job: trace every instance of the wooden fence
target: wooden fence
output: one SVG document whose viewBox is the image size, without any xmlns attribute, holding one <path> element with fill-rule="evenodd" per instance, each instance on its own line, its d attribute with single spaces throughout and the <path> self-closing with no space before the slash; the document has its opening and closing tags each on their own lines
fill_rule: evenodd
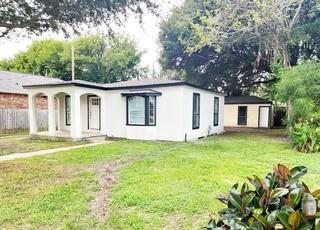
<svg viewBox="0 0 320 230">
<path fill-rule="evenodd" d="M 28 109 L 0 109 L 0 132 L 7 132 L 24 131 L 28 131 L 29 129 L 29 116 Z M 48 125 L 48 111 L 46 110 L 38 110 L 36 111 L 37 115 L 37 122 L 38 128 L 39 130 L 43 130 L 47 129 Z"/>
</svg>

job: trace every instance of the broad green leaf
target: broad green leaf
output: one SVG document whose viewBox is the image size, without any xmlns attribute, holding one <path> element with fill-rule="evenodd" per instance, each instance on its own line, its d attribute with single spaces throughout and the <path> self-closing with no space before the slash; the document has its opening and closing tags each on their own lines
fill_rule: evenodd
<svg viewBox="0 0 320 230">
<path fill-rule="evenodd" d="M 268 173 L 268 174 L 265 178 L 264 180 L 266 184 L 269 188 L 272 188 L 275 182 L 275 178 L 274 174 L 270 173 Z"/>
<path fill-rule="evenodd" d="M 306 193 L 303 197 L 301 207 L 303 215 L 307 217 L 312 217 L 316 215 L 317 209 L 317 204 L 315 198 L 310 194 Z"/>
<path fill-rule="evenodd" d="M 301 226 L 296 230 L 310 230 L 314 229 L 314 228 L 313 224 L 309 223 L 302 223 Z"/>
<path fill-rule="evenodd" d="M 248 193 L 245 197 L 243 201 L 243 206 L 246 207 L 247 207 L 254 198 L 255 197 L 255 193 L 251 192 L 252 193 Z"/>
<path fill-rule="evenodd" d="M 279 211 L 280 210 L 275 210 L 273 211 L 267 216 L 267 220 L 270 225 L 272 225 L 276 223 L 278 217 Z"/>
<path fill-rule="evenodd" d="M 281 211 L 278 215 L 278 217 L 279 219 L 286 229 L 290 230 L 291 228 L 291 227 L 288 221 L 289 215 L 290 214 Z"/>
<path fill-rule="evenodd" d="M 256 221 L 250 226 L 250 230 L 264 230 L 265 229 L 261 223 L 257 221 Z"/>
<path fill-rule="evenodd" d="M 240 211 L 242 211 L 241 202 L 242 204 L 240 195 L 230 192 L 229 197 L 229 199 L 231 203 L 234 207 Z"/>
<path fill-rule="evenodd" d="M 293 208 L 294 208 L 300 203 L 302 195 L 302 189 L 300 188 L 295 188 L 297 189 L 293 189 L 290 193 L 289 196 L 290 194 L 290 201 Z"/>
<path fill-rule="evenodd" d="M 253 217 L 258 221 L 265 227 L 263 228 L 268 228 L 269 223 L 268 222 L 265 217 L 260 214 L 258 213 L 260 212 L 254 212 Z"/>
<path fill-rule="evenodd" d="M 271 198 L 279 198 L 287 194 L 288 194 L 289 190 L 285 188 L 277 188 L 273 190 L 272 190 L 271 194 Z"/>
<path fill-rule="evenodd" d="M 249 187 L 247 183 L 244 183 L 242 186 L 241 190 L 241 194 L 243 194 L 249 190 Z"/>
<path fill-rule="evenodd" d="M 317 218 L 315 221 L 315 228 L 316 230 L 320 230 L 320 218 Z"/>
<path fill-rule="evenodd" d="M 292 168 L 290 171 L 291 177 L 296 180 L 300 178 L 306 174 L 307 172 L 307 167 L 303 166 L 299 166 Z"/>
</svg>

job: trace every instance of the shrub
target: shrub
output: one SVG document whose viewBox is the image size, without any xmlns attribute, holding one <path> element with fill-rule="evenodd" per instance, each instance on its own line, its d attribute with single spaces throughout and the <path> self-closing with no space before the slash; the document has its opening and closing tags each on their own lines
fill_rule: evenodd
<svg viewBox="0 0 320 230">
<path fill-rule="evenodd" d="M 320 150 L 320 126 L 316 126 L 312 124 L 314 123 L 318 123 L 320 121 L 315 119 L 311 119 L 311 120 L 307 122 L 299 123 L 295 124 L 293 128 L 291 133 L 291 137 L 293 144 L 298 151 L 309 153 L 319 152 Z"/>
<path fill-rule="evenodd" d="M 220 217 L 218 221 L 212 218 L 209 222 L 206 228 L 209 230 L 241 229 L 259 230 L 268 229 L 309 230 L 320 230 L 320 206 L 319 202 L 320 196 L 320 189 L 312 193 L 304 183 L 299 182 L 300 178 L 307 173 L 307 168 L 303 166 L 294 167 L 290 170 L 286 166 L 279 164 L 272 173 L 269 173 L 263 180 L 256 176 L 252 178 L 248 178 L 254 189 L 250 189 L 248 184 L 244 183 L 239 190 L 238 184 L 235 184 L 227 195 L 217 198 L 228 207 L 219 212 Z"/>
</svg>

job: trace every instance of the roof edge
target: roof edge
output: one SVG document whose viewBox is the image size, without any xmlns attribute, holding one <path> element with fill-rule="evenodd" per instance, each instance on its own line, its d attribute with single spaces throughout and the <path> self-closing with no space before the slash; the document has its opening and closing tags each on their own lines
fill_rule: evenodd
<svg viewBox="0 0 320 230">
<path fill-rule="evenodd" d="M 81 87 L 99 89 L 106 90 L 110 90 L 131 89 L 136 89 L 148 87 L 149 88 L 161 87 L 176 86 L 188 86 L 203 90 L 210 91 L 208 92 L 219 94 L 225 96 L 226 96 L 226 94 L 202 87 L 185 81 L 182 81 L 178 82 L 166 83 L 150 84 L 131 86 L 127 86 L 109 87 L 101 85 L 102 86 L 95 85 L 91 85 L 83 83 L 75 82 L 66 82 L 50 84 L 32 85 L 23 85 L 23 88 L 27 88 L 25 89 L 32 88 L 49 87 L 70 86 L 77 86 Z"/>
<path fill-rule="evenodd" d="M 266 102 L 268 101 L 264 102 L 241 102 L 237 103 L 231 102 L 232 103 L 225 102 L 225 104 L 233 105 L 240 104 L 273 104 L 273 102 L 271 101 Z"/>
</svg>

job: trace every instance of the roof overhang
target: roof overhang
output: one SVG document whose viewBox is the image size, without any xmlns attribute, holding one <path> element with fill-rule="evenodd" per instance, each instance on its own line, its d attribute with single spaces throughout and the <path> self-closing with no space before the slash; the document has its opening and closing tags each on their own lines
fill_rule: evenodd
<svg viewBox="0 0 320 230">
<path fill-rule="evenodd" d="M 80 87 L 96 89 L 105 90 L 117 90 L 132 89 L 136 89 L 155 88 L 160 87 L 181 86 L 187 86 L 211 92 L 222 96 L 226 96 L 226 94 L 214 91 L 214 90 L 202 87 L 188 82 L 182 81 L 180 82 L 165 83 L 153 84 L 138 85 L 130 86 L 115 86 L 117 87 L 104 86 L 103 84 L 99 84 L 91 83 L 93 84 L 88 83 L 76 82 L 70 82 L 54 83 L 48 84 L 28 85 L 23 85 L 23 88 L 28 89 L 34 88 L 53 87 L 54 87 L 75 86 Z"/>
<path fill-rule="evenodd" d="M 97 89 L 101 89 L 105 90 L 106 88 L 102 86 L 96 85 L 92 85 L 83 83 L 75 82 L 66 82 L 62 83 L 49 84 L 33 85 L 25 85 L 22 87 L 28 89 L 35 88 L 52 87 L 57 87 L 74 86 L 88 88 Z"/>
<path fill-rule="evenodd" d="M 245 104 L 258 104 L 256 105 L 263 104 L 274 104 L 270 101 L 268 102 L 230 102 L 232 103 L 225 102 L 225 105 L 230 105 Z"/>
<path fill-rule="evenodd" d="M 129 97 L 132 96 L 161 96 L 162 94 L 162 93 L 151 89 L 148 89 L 144 90 L 132 90 L 128 92 L 122 93 L 120 94 L 123 96 Z"/>
</svg>

